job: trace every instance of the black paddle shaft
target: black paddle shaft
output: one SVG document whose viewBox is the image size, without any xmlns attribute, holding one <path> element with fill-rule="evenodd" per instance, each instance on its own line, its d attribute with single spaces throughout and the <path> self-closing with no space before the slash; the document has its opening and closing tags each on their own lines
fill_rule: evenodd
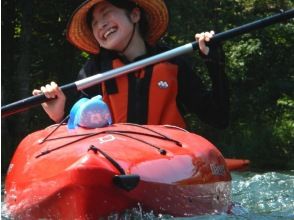
<svg viewBox="0 0 294 220">
<path fill-rule="evenodd" d="M 29 97 L 10 104 L 1 107 L 1 116 L 4 117 L 15 114 L 19 112 L 22 112 L 40 104 L 47 101 L 54 100 L 54 98 L 48 98 L 43 94 L 39 94 L 41 95 L 33 96 Z M 61 89 L 66 95 L 71 93 L 72 92 L 76 92 L 77 90 L 75 83 L 71 83 L 60 87 Z"/>
<path fill-rule="evenodd" d="M 281 11 L 281 13 L 270 16 L 244 25 L 225 31 L 221 33 L 217 34 L 213 37 L 211 42 L 218 42 L 223 41 L 248 32 L 263 28 L 272 24 L 282 22 L 286 20 L 290 19 L 294 17 L 294 9 L 292 9 L 285 11 Z M 197 46 L 196 41 L 195 43 L 194 41 L 193 46 L 196 50 Z"/>
<path fill-rule="evenodd" d="M 130 64 L 119 68 L 102 73 L 62 86 L 61 87 L 62 91 L 66 94 L 70 94 L 72 92 L 76 92 L 95 85 L 107 80 L 145 67 L 149 65 L 173 58 L 175 57 L 192 51 L 198 49 L 198 42 L 193 42 L 174 49 L 156 55 Z M 290 10 L 261 19 L 238 27 L 216 34 L 211 40 L 212 43 L 227 40 L 236 36 L 268 26 L 272 24 L 284 21 L 290 19 L 294 17 L 294 9 L 290 9 Z M 52 100 L 45 97 L 42 93 L 41 95 L 33 96 L 1 107 L 1 117 L 5 117 L 20 112 L 22 112 L 30 108 L 45 102 Z"/>
</svg>

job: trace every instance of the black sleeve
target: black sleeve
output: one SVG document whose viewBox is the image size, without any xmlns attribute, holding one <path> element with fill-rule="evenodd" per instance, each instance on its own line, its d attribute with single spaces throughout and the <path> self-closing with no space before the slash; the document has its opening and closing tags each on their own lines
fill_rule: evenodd
<svg viewBox="0 0 294 220">
<path fill-rule="evenodd" d="M 229 91 L 228 80 L 225 74 L 225 70 L 224 55 L 221 48 L 211 45 L 210 48 L 209 56 L 201 55 L 203 58 L 208 70 L 212 83 L 211 89 L 209 90 L 205 88 L 201 80 L 196 74 L 192 72 L 192 67 L 187 62 L 183 58 L 179 65 L 179 85 L 178 98 L 177 102 L 184 106 L 185 110 L 191 113 L 196 113 L 201 120 L 213 126 L 220 128 L 224 128 L 228 126 L 229 118 Z"/>
<path fill-rule="evenodd" d="M 65 107 L 65 112 L 67 112 L 69 113 L 72 107 L 79 99 L 84 97 L 89 98 L 91 98 L 96 95 L 101 94 L 101 90 L 100 85 L 97 85 L 90 88 L 84 89 L 86 90 L 79 91 L 69 96 L 67 96 L 67 99 Z M 97 63 L 94 57 L 86 62 L 79 72 L 77 78 L 77 80 L 83 79 L 90 76 L 95 74 L 98 73 Z"/>
<path fill-rule="evenodd" d="M 83 79 L 96 74 L 100 72 L 100 68 L 99 67 L 97 58 L 95 57 L 96 58 L 92 58 L 86 62 L 79 72 L 77 78 L 78 80 Z M 80 97 L 84 97 L 91 98 L 97 95 L 102 93 L 100 85 L 95 85 L 91 87 L 80 91 Z"/>
</svg>

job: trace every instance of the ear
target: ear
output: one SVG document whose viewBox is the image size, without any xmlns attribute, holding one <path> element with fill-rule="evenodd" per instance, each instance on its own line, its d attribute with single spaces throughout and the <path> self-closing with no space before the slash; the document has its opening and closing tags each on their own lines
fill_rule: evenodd
<svg viewBox="0 0 294 220">
<path fill-rule="evenodd" d="M 132 24 L 133 23 L 138 23 L 141 17 L 141 12 L 139 8 L 134 8 L 131 13 L 130 16 Z"/>
</svg>

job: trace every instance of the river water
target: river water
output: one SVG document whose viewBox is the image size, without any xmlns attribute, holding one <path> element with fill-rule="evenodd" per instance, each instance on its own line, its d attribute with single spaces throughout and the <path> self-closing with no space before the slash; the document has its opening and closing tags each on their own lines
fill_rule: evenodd
<svg viewBox="0 0 294 220">
<path fill-rule="evenodd" d="M 232 210 L 233 214 L 227 214 L 209 215 L 185 218 L 173 218 L 172 216 L 160 215 L 155 216 L 153 213 L 143 213 L 138 204 L 138 207 L 125 213 L 122 217 L 125 220 L 129 219 L 158 220 L 172 219 L 183 220 L 198 220 L 214 219 L 218 220 L 225 219 L 254 219 L 261 220 L 288 219 L 294 220 L 294 171 L 274 172 L 232 172 L 232 201 L 234 202 L 234 206 Z M 1 205 L 1 219 L 10 219 L 5 211 L 5 207 L 2 200 Z M 108 219 L 116 219 L 116 216 L 112 216 Z M 3 183 L 2 186 L 2 198 L 3 196 Z"/>
</svg>

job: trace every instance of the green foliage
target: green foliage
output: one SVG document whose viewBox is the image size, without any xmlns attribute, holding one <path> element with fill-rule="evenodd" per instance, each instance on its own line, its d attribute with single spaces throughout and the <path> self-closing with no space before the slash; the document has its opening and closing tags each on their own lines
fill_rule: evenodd
<svg viewBox="0 0 294 220">
<path fill-rule="evenodd" d="M 293 21 L 271 26 L 264 29 L 243 35 L 225 43 L 224 48 L 226 55 L 226 72 L 230 79 L 231 89 L 231 120 L 230 127 L 223 131 L 218 131 L 202 123 L 193 115 L 187 115 L 192 130 L 205 136 L 218 146 L 227 157 L 246 158 L 251 159 L 253 167 L 259 168 L 282 169 L 293 168 L 294 152 L 293 148 L 294 132 L 293 126 L 294 122 L 293 109 L 293 99 L 294 53 L 290 52 L 294 50 L 294 26 Z M 191 1 L 183 3 L 176 1 L 169 1 L 173 21 L 167 37 L 169 42 L 175 45 L 192 40 L 194 33 L 213 29 L 217 32 L 230 29 L 235 27 L 279 12 L 279 10 L 293 8 L 293 1 L 253 1 L 243 0 L 209 1 Z M 196 66 L 198 66 L 198 72 L 206 74 L 205 68 L 199 64 L 200 60 L 196 57 Z"/>
<path fill-rule="evenodd" d="M 231 122 L 229 127 L 222 131 L 213 128 L 199 121 L 195 115 L 187 115 L 192 130 L 206 137 L 218 146 L 225 156 L 251 159 L 255 168 L 283 169 L 294 169 L 294 151 L 293 147 L 294 133 L 294 101 L 293 97 L 294 85 L 293 79 L 294 73 L 294 24 L 293 20 L 280 24 L 276 24 L 261 30 L 246 34 L 226 42 L 223 46 L 226 54 L 226 72 L 230 80 L 231 94 Z M 65 40 L 65 31 L 68 20 L 72 12 L 83 0 L 58 1 L 54 0 L 41 2 L 28 0 L 24 3 L 18 0 L 3 0 L 2 6 L 2 105 L 21 99 L 30 95 L 32 89 L 49 82 L 53 80 L 57 81 L 60 85 L 74 81 L 80 68 L 89 55 L 76 49 Z M 281 9 L 294 8 L 294 2 L 290 0 L 225 0 L 221 1 L 213 0 L 170 0 L 166 1 L 170 12 L 170 26 L 163 41 L 173 47 L 193 41 L 195 32 L 214 30 L 218 33 L 255 20 L 277 13 Z M 29 113 L 14 116 L 9 119 L 2 120 L 2 155 L 3 167 L 4 171 L 18 142 L 27 134 L 35 130 L 40 129 L 52 123 L 41 109 L 32 109 Z M 195 69 L 208 84 L 210 83 L 204 64 L 196 52 L 193 56 L 195 63 Z M 29 85 L 27 89 L 22 88 L 22 70 L 26 70 Z M 18 123 L 24 118 L 28 119 L 26 123 Z M 28 62 L 23 62 L 24 56 Z"/>
</svg>

